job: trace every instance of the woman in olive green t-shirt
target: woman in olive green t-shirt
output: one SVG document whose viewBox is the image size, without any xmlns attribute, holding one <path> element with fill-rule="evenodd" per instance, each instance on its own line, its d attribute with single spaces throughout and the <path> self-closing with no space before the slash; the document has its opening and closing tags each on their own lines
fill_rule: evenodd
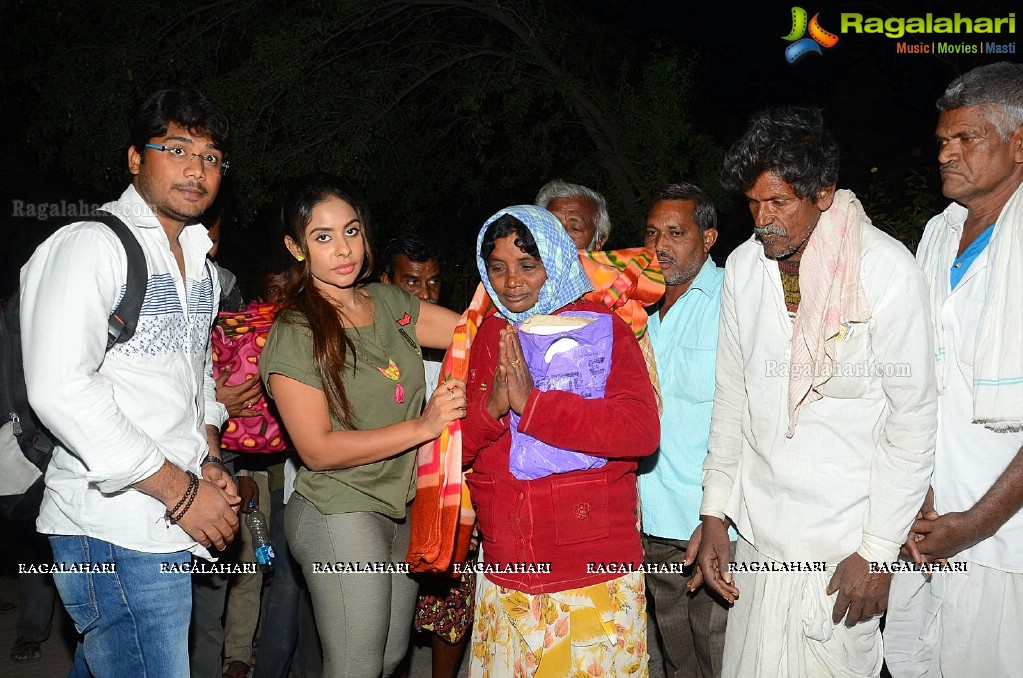
<svg viewBox="0 0 1023 678">
<path fill-rule="evenodd" d="M 373 270 L 363 210 L 337 178 L 319 173 L 303 179 L 286 197 L 282 211 L 286 246 L 295 259 L 280 312 L 260 357 L 261 375 L 303 464 L 285 515 L 288 543 L 306 575 L 324 653 L 324 675 L 349 677 L 390 675 L 406 653 L 416 597 L 416 584 L 410 577 L 378 564 L 403 562 L 411 531 L 405 507 L 414 495 L 415 449 L 438 436 L 449 422 L 465 415 L 464 383 L 448 379 L 431 396 L 425 384 L 420 346 L 447 348 L 459 316 L 447 309 L 427 304 L 395 287 L 363 283 Z"/>
</svg>

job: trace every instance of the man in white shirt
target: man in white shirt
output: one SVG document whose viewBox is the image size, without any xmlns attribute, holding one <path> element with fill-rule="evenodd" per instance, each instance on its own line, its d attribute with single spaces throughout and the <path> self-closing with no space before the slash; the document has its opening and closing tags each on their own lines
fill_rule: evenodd
<svg viewBox="0 0 1023 678">
<path fill-rule="evenodd" d="M 1023 348 L 1020 338 L 1023 304 L 1020 278 L 1023 229 L 1023 65 L 1004 62 L 979 67 L 954 80 L 936 104 L 940 113 L 936 129 L 943 194 L 955 202 L 928 223 L 916 255 L 930 286 L 931 311 L 935 319 L 936 363 L 940 396 L 934 474 L 929 492 L 907 543 L 907 552 L 919 563 L 939 564 L 937 571 L 896 573 L 885 632 L 885 655 L 892 676 L 1019 676 L 1023 662 L 1023 465 Z"/>
<path fill-rule="evenodd" d="M 85 571 L 53 574 L 58 591 L 82 638 L 75 659 L 74 675 L 119 676 L 183 676 L 188 674 L 187 640 L 191 600 L 189 567 L 192 553 L 209 558 L 209 548 L 222 549 L 236 535 L 239 497 L 228 474 L 209 452 L 219 449 L 219 429 L 227 413 L 216 401 L 210 354 L 211 325 L 216 314 L 219 286 L 205 259 L 212 243 L 197 218 L 210 207 L 219 190 L 230 133 L 227 117 L 203 95 L 192 90 L 163 90 L 145 99 L 132 124 L 127 164 L 133 180 L 119 199 L 102 207 L 125 221 L 143 249 L 148 271 L 146 292 L 134 337 L 106 351 L 108 317 L 125 288 L 127 260 L 123 245 L 109 228 L 96 222 L 77 222 L 58 231 L 37 249 L 21 273 L 22 341 L 28 394 L 35 413 L 60 441 L 46 474 L 46 490 L 36 527 L 50 537 L 56 565 L 64 570 L 85 562 Z"/>
<path fill-rule="evenodd" d="M 840 151 L 816 109 L 782 108 L 755 114 L 746 133 L 726 155 L 724 177 L 730 186 L 745 193 L 754 221 L 754 236 L 728 258 L 725 269 L 709 453 L 704 465 L 700 570 L 707 584 L 733 604 L 726 632 L 722 676 L 878 676 L 882 665 L 879 619 L 886 605 L 890 575 L 875 570 L 896 558 L 929 484 L 937 409 L 925 282 L 907 249 L 872 226 L 852 192 L 836 189 Z M 726 527 L 730 520 L 739 532 L 733 573 Z"/>
</svg>

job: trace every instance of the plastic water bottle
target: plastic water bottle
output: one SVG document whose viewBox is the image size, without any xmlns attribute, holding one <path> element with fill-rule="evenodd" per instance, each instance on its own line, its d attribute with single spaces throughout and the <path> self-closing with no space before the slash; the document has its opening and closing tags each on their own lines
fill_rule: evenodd
<svg viewBox="0 0 1023 678">
<path fill-rule="evenodd" d="M 256 561 L 260 569 L 264 571 L 271 569 L 273 565 L 274 553 L 270 540 L 267 520 L 264 514 L 256 508 L 253 502 L 249 502 L 248 507 L 249 511 L 245 515 L 245 523 L 250 532 Z"/>
</svg>

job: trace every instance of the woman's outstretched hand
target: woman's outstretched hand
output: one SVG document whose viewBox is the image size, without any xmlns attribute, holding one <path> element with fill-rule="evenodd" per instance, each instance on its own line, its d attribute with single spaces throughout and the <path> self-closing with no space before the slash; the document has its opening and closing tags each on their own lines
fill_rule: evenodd
<svg viewBox="0 0 1023 678">
<path fill-rule="evenodd" d="M 419 420 L 431 438 L 439 437 L 449 422 L 465 417 L 467 404 L 465 386 L 461 380 L 453 379 L 447 379 L 434 391 Z"/>
</svg>

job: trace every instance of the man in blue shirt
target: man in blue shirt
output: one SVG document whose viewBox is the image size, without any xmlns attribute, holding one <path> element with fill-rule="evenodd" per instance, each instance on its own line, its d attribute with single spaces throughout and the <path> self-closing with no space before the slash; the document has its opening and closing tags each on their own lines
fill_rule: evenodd
<svg viewBox="0 0 1023 678">
<path fill-rule="evenodd" d="M 706 456 L 714 392 L 721 288 L 724 273 L 707 254 L 718 237 L 716 211 L 709 197 L 694 184 L 671 184 L 656 195 L 648 217 L 644 245 L 655 250 L 665 278 L 665 294 L 649 320 L 648 328 L 655 355 L 663 402 L 661 445 L 639 476 L 648 592 L 653 604 L 655 621 L 663 642 L 667 676 L 720 676 L 727 611 L 724 601 L 703 586 L 692 593 L 687 585 L 698 547 L 703 463 Z"/>
<path fill-rule="evenodd" d="M 1023 657 L 1023 495 L 1023 350 L 1019 341 L 1020 311 L 1023 306 L 1018 276 L 1023 228 L 1023 64 L 1000 62 L 980 66 L 953 80 L 937 103 L 939 114 L 936 133 L 943 194 L 954 202 L 927 223 L 916 257 L 928 280 L 934 329 L 939 408 L 933 470 L 929 490 L 905 546 L 917 562 L 938 566 L 935 572 L 897 571 L 892 578 L 883 652 L 892 676 L 971 676 L 1018 675 Z"/>
</svg>

